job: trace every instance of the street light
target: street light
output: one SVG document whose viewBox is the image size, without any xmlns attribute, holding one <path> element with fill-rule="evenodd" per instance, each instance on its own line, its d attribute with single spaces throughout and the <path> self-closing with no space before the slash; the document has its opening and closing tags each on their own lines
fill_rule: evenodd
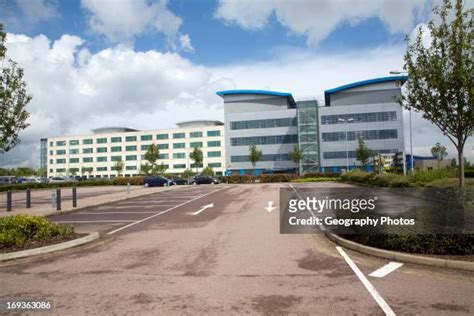
<svg viewBox="0 0 474 316">
<path fill-rule="evenodd" d="M 414 165 L 413 150 L 412 123 L 412 111 L 410 107 L 409 112 L 409 119 L 410 139 L 410 173 L 413 174 L 414 172 Z M 393 70 L 389 72 L 389 73 L 393 75 L 408 74 L 408 72 L 407 71 Z"/>
<path fill-rule="evenodd" d="M 345 130 L 346 146 L 346 172 L 350 171 L 349 170 L 349 163 L 348 146 L 348 135 L 347 126 L 347 122 L 351 122 L 355 119 L 351 118 L 343 119 L 342 118 L 338 118 L 338 121 L 343 122 L 344 122 L 345 126 Z"/>
</svg>

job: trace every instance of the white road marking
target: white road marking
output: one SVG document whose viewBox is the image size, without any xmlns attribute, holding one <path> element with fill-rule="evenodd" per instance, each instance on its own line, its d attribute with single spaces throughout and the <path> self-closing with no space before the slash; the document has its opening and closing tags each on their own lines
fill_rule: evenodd
<svg viewBox="0 0 474 316">
<path fill-rule="evenodd" d="M 142 212 L 136 211 L 138 212 L 95 212 L 79 213 L 75 213 L 71 215 L 97 215 L 114 214 L 155 214 L 158 212 Z"/>
<path fill-rule="evenodd" d="M 373 277 L 377 277 L 380 278 L 384 277 L 395 270 L 403 266 L 403 263 L 393 262 L 391 262 L 389 263 L 369 274 L 369 276 Z"/>
<path fill-rule="evenodd" d="M 132 223 L 136 221 L 132 220 L 93 220 L 95 221 L 88 220 L 82 221 L 78 220 L 80 221 L 56 221 L 54 222 L 63 224 L 72 223 L 125 223 L 130 222 Z"/>
<path fill-rule="evenodd" d="M 216 190 L 210 192 L 195 198 L 180 204 L 172 207 L 166 210 L 148 217 L 143 219 L 124 226 L 114 230 L 107 233 L 108 235 L 113 234 L 117 232 L 127 228 L 143 222 L 148 220 L 166 213 L 171 211 L 177 208 L 194 201 L 211 194 L 225 189 L 229 187 L 225 187 L 220 189 Z"/>
<path fill-rule="evenodd" d="M 209 208 L 213 208 L 214 206 L 214 204 L 212 203 L 207 205 L 200 207 L 202 208 L 197 211 L 190 214 L 194 216 L 196 215 L 200 214 L 200 213 Z"/>
<path fill-rule="evenodd" d="M 273 206 L 274 201 L 273 203 L 273 201 L 268 201 L 268 206 L 264 208 L 266 209 L 264 210 L 267 210 L 267 212 L 271 213 L 272 211 L 276 209 L 277 208 Z"/>
<path fill-rule="evenodd" d="M 336 246 L 336 248 L 340 254 L 345 260 L 346 262 L 354 272 L 363 284 L 374 299 L 382 309 L 386 315 L 392 316 L 396 315 L 394 312 L 378 292 L 352 260 L 344 251 L 340 246 Z"/>
</svg>

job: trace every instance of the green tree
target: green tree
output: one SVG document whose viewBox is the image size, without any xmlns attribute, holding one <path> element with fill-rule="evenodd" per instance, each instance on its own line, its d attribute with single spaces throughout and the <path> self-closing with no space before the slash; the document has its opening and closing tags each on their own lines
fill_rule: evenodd
<svg viewBox="0 0 474 316">
<path fill-rule="evenodd" d="M 303 157 L 303 154 L 299 148 L 298 144 L 297 146 L 296 144 L 293 149 L 293 151 L 289 152 L 288 155 L 291 161 L 292 160 L 295 164 L 298 175 L 300 174 L 299 169 L 300 171 L 299 164 Z"/>
<path fill-rule="evenodd" d="M 166 165 L 163 164 L 165 163 L 160 163 L 162 164 L 156 164 L 153 168 L 152 170 L 153 174 L 161 174 L 165 173 L 167 169 L 168 169 Z"/>
<path fill-rule="evenodd" d="M 373 151 L 370 148 L 366 146 L 364 141 L 360 138 L 358 140 L 358 146 L 356 149 L 356 157 L 357 161 L 360 161 L 363 167 L 365 167 L 369 161 L 370 157 L 374 156 L 373 155 Z"/>
<path fill-rule="evenodd" d="M 198 166 L 202 164 L 203 162 L 203 153 L 201 149 L 199 147 L 195 147 L 189 156 L 194 162 L 196 166 L 196 174 L 198 171 Z"/>
<path fill-rule="evenodd" d="M 438 170 L 440 167 L 441 162 L 447 155 L 447 151 L 445 146 L 442 146 L 438 141 L 431 149 L 431 154 L 437 159 L 438 163 Z"/>
<path fill-rule="evenodd" d="M 407 70 L 409 79 L 406 85 L 406 94 L 401 98 L 400 103 L 407 108 L 422 112 L 424 118 L 436 125 L 449 139 L 457 149 L 459 166 L 459 188 L 465 188 L 463 151 L 467 138 L 473 134 L 474 124 L 474 72 L 473 65 L 474 27 L 473 9 L 464 9 L 462 0 L 456 0 L 453 6 L 449 0 L 444 0 L 441 6 L 436 7 L 433 11 L 439 18 L 439 22 L 430 21 L 428 27 L 432 40 L 429 46 L 425 46 L 423 42 L 423 32 L 421 27 L 412 43 L 407 37 L 408 47 L 406 52 L 404 69 Z"/>
<path fill-rule="evenodd" d="M 208 166 L 206 167 L 202 170 L 202 174 L 212 176 L 214 176 L 214 171 L 212 167 Z"/>
<path fill-rule="evenodd" d="M 188 184 L 190 179 L 190 178 L 194 176 L 195 173 L 190 169 L 186 169 L 182 172 L 181 177 L 184 179 L 188 180 Z"/>
<path fill-rule="evenodd" d="M 124 163 L 121 159 L 116 161 L 113 168 L 117 172 L 117 176 L 120 177 L 122 175 L 125 165 Z"/>
<path fill-rule="evenodd" d="M 22 68 L 18 67 L 16 63 L 9 58 L 7 66 L 3 67 L 6 50 L 5 43 L 7 34 L 3 32 L 3 24 L 0 23 L 0 63 L 2 67 L 0 74 L 0 154 L 7 152 L 17 145 L 20 141 L 18 133 L 30 125 L 26 121 L 30 114 L 25 109 L 27 104 L 31 101 L 32 96 L 28 95 L 26 89 L 26 84 L 23 80 L 24 73 Z"/>
<path fill-rule="evenodd" d="M 160 153 L 158 148 L 155 144 L 151 144 L 148 148 L 144 156 L 145 158 L 145 160 L 147 160 L 151 167 L 151 170 L 150 170 L 153 174 L 156 172 L 156 168 L 157 162 L 159 158 Z"/>
<path fill-rule="evenodd" d="M 146 164 L 141 164 L 140 167 L 140 173 L 147 175 L 152 171 L 152 166 L 148 163 L 144 163 Z"/>
<path fill-rule="evenodd" d="M 256 145 L 250 145 L 249 148 L 249 159 L 252 164 L 253 167 L 255 168 L 258 161 L 261 159 L 262 155 L 262 151 L 257 149 Z"/>
</svg>

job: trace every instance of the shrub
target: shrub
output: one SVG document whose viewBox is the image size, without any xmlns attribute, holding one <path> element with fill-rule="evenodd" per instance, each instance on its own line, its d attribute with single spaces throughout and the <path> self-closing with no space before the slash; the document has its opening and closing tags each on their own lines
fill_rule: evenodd
<svg viewBox="0 0 474 316">
<path fill-rule="evenodd" d="M 293 174 L 264 174 L 260 176 L 259 175 L 260 182 L 263 183 L 268 183 L 285 182 L 289 182 L 293 180 L 297 179 L 297 176 Z"/>
<path fill-rule="evenodd" d="M 129 182 L 131 186 L 132 185 L 144 185 L 144 176 L 136 176 L 132 177 L 120 177 L 114 178 L 112 182 L 114 186 L 115 185 L 127 185 Z"/>
<path fill-rule="evenodd" d="M 299 183 L 312 182 L 325 182 L 331 181 L 335 181 L 339 180 L 333 177 L 311 177 L 305 178 L 307 177 L 303 178 L 302 178 L 291 180 L 291 182 Z"/>
<path fill-rule="evenodd" d="M 465 172 L 465 177 L 468 178 L 474 178 L 474 169 L 466 169 Z"/>
<path fill-rule="evenodd" d="M 234 174 L 223 178 L 223 181 L 232 184 L 238 184 L 251 183 L 255 182 L 256 178 L 255 176 L 249 175 L 240 175 Z"/>
<path fill-rule="evenodd" d="M 445 168 L 443 169 L 427 170 L 423 170 L 415 171 L 415 173 L 414 174 L 409 176 L 410 182 L 415 183 L 417 183 L 423 185 L 432 181 L 440 179 L 452 178 L 457 177 L 457 170 L 453 168 Z"/>
<path fill-rule="evenodd" d="M 65 226 L 56 224 L 51 222 L 44 217 L 31 215 L 15 215 L 1 218 L 0 221 L 0 248 L 16 246 L 17 247 L 23 247 L 27 241 L 44 241 L 59 236 L 67 239 L 74 236 L 74 231 L 72 226 L 66 225 Z"/>
<path fill-rule="evenodd" d="M 302 178 L 339 178 L 340 174 L 336 173 L 329 172 L 325 173 L 321 173 L 317 172 L 319 173 L 307 173 L 302 176 Z"/>
</svg>

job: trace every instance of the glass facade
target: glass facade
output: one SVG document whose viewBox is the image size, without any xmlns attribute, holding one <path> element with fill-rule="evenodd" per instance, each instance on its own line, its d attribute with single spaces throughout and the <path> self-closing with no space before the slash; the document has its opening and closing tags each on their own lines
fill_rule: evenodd
<svg viewBox="0 0 474 316">
<path fill-rule="evenodd" d="M 42 172 L 46 173 L 48 167 L 47 162 L 48 157 L 47 156 L 48 147 L 48 143 L 47 139 L 43 138 L 40 142 L 40 167 L 42 171 Z"/>
<path fill-rule="evenodd" d="M 235 138 L 231 138 L 231 146 L 240 146 L 259 145 L 282 144 L 293 143 L 298 144 L 298 134 L 290 134 L 288 135 L 266 136 L 243 137 Z"/>
<path fill-rule="evenodd" d="M 212 131 L 207 131 L 207 136 L 209 137 L 213 137 L 220 136 L 221 134 L 219 130 L 216 130 Z"/>
<path fill-rule="evenodd" d="M 203 136 L 203 133 L 201 131 L 197 131 L 195 132 L 190 132 L 190 138 L 199 138 Z"/>
<path fill-rule="evenodd" d="M 347 132 L 347 137 L 349 141 L 353 141 L 358 139 L 367 140 L 374 140 L 393 139 L 397 139 L 398 135 L 397 129 L 387 129 L 385 130 L 371 130 L 355 131 L 351 131 Z M 334 132 L 322 133 L 322 142 L 338 142 L 346 140 L 346 132 L 342 131 L 343 132 Z"/>
<path fill-rule="evenodd" d="M 317 100 L 309 100 L 307 101 L 301 101 L 297 102 L 297 109 L 299 140 L 299 149 L 302 154 L 302 158 L 300 162 L 300 171 L 302 174 L 306 173 L 319 171 L 320 161 L 319 153 L 320 149 L 319 144 L 319 127 L 318 120 L 319 118 Z"/>
<path fill-rule="evenodd" d="M 346 151 L 333 151 L 329 152 L 324 152 L 323 154 L 323 158 L 326 159 L 346 159 L 347 157 Z M 396 149 L 383 149 L 381 150 L 372 150 L 372 151 L 375 155 L 378 154 L 383 154 L 396 153 L 400 151 Z M 356 157 L 356 151 L 348 151 L 348 158 L 351 158 L 355 159 Z"/>
<path fill-rule="evenodd" d="M 262 155 L 260 160 L 258 161 L 290 161 L 288 154 L 271 154 L 267 155 Z M 234 155 L 236 156 L 231 156 L 231 161 L 232 163 L 243 162 L 250 162 L 249 156 L 247 155 Z"/>
<path fill-rule="evenodd" d="M 344 124 L 346 120 L 351 119 L 353 120 L 348 122 L 348 124 L 357 123 L 376 122 L 397 121 L 397 116 L 395 111 L 389 111 L 385 112 L 380 112 L 358 113 L 345 114 L 331 115 L 325 115 L 321 116 L 321 125 L 340 124 Z"/>
<path fill-rule="evenodd" d="M 271 128 L 278 127 L 282 127 L 297 126 L 297 118 L 280 118 L 278 119 L 270 119 L 256 120 L 238 121 L 230 122 L 231 126 L 230 127 L 231 130 L 250 129 Z"/>
</svg>

